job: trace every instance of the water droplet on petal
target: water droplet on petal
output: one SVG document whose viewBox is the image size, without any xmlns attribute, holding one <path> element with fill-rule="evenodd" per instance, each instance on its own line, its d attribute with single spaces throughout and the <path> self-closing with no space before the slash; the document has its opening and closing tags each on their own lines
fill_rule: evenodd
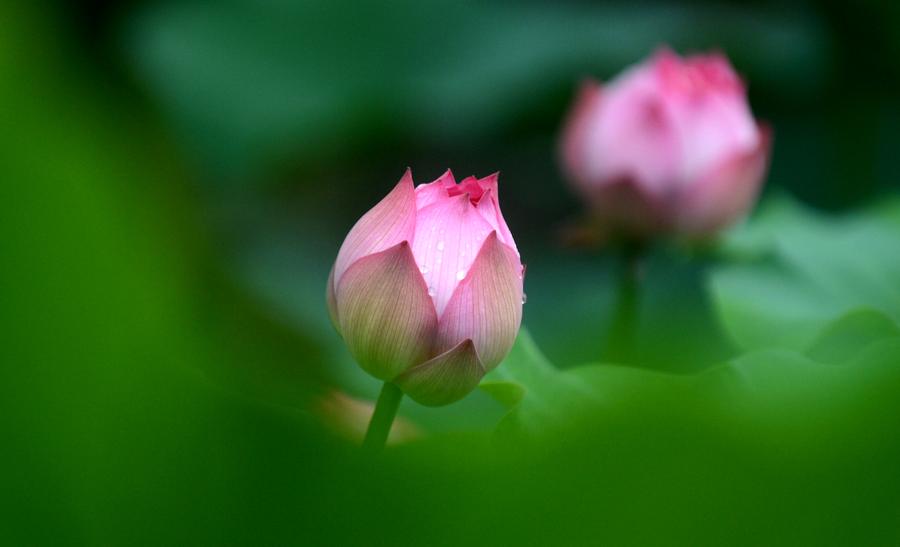
<svg viewBox="0 0 900 547">
<path fill-rule="evenodd" d="M 527 301 L 527 293 L 526 295 L 523 291 L 521 303 L 524 305 Z"/>
<path fill-rule="evenodd" d="M 445 245 L 444 241 L 439 241 L 436 246 L 437 251 L 442 252 L 444 249 Z"/>
<path fill-rule="evenodd" d="M 429 285 L 427 292 L 428 295 L 430 296 L 434 296 L 435 294 L 435 292 L 434 287 L 430 286 Z"/>
<path fill-rule="evenodd" d="M 428 274 L 430 270 L 429 269 L 427 266 L 424 266 L 420 267 L 420 272 L 423 274 Z"/>
<path fill-rule="evenodd" d="M 466 274 L 466 271 L 464 270 L 459 270 L 456 275 L 456 276 L 457 281 L 460 281 L 464 279 Z"/>
</svg>

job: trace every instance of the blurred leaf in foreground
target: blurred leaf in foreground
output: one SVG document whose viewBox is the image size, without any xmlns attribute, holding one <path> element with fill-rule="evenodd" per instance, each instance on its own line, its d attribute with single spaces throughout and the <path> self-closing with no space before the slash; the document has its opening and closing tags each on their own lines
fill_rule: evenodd
<svg viewBox="0 0 900 547">
<path fill-rule="evenodd" d="M 518 514 L 518 527 L 487 532 L 492 539 L 547 538 L 545 528 L 531 524 L 531 518 L 561 526 L 568 540 L 588 544 L 601 540 L 648 545 L 737 544 L 756 545 L 842 545 L 865 542 L 892 544 L 896 537 L 900 479 L 893 464 L 900 455 L 900 336 L 883 316 L 871 311 L 849 313 L 828 327 L 830 346 L 817 345 L 807 354 L 786 350 L 756 350 L 701 374 L 679 376 L 609 365 L 593 365 L 555 372 L 524 334 L 506 362 L 481 386 L 512 407 L 497 433 L 497 447 L 506 457 L 505 474 L 492 479 L 510 490 L 504 500 L 522 511 L 530 499 L 542 509 Z M 539 503 L 541 494 L 553 491 L 553 503 Z M 745 534 L 733 534 L 740 522 L 746 525 Z M 528 460 L 536 454 L 543 454 L 538 465 Z M 586 522 L 602 522 L 600 532 Z M 515 489 L 516 478 L 528 487 Z M 821 355 L 838 362 L 820 362 Z M 555 486 L 541 491 L 541 483 Z"/>
</svg>

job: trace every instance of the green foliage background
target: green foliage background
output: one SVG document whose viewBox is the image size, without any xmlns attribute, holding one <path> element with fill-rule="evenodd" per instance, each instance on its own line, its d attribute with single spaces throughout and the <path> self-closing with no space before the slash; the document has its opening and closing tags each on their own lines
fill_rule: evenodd
<svg viewBox="0 0 900 547">
<path fill-rule="evenodd" d="M 258 2 L 231 0 L 223 2 L 7 2 L 0 5 L 0 234 L 0 328 L 4 358 L 0 373 L 0 539 L 8 545 L 564 544 L 705 545 L 897 545 L 900 541 L 900 207 L 898 199 L 898 10 L 882 4 L 694 4 Z M 526 326 L 509 358 L 467 400 L 438 410 L 405 403 L 400 412 L 419 434 L 372 461 L 336 432 L 319 402 L 336 390 L 370 400 L 379 386 L 355 367 L 327 320 L 322 290 L 337 247 L 352 222 L 393 184 L 408 164 L 419 181 L 432 179 L 448 166 L 461 175 L 502 171 L 504 210 L 528 265 Z M 558 125 L 579 76 L 608 77 L 663 42 L 685 49 L 722 47 L 747 77 L 755 112 L 775 125 L 776 142 L 769 187 L 755 216 L 701 256 L 661 247 L 647 266 L 638 357 L 628 365 L 600 362 L 614 289 L 611 259 L 604 253 L 560 249 L 556 233 L 580 211 L 557 174 L 553 152 Z"/>
</svg>

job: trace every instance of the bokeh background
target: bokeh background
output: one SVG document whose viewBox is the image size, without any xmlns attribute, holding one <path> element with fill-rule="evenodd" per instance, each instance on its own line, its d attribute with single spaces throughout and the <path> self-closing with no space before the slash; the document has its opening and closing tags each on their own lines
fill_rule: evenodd
<svg viewBox="0 0 900 547">
<path fill-rule="evenodd" d="M 900 210 L 895 197 L 900 177 L 900 8 L 893 2 L 477 2 L 225 0 L 219 1 L 7 1 L 0 4 L 0 250 L 0 322 L 4 356 L 0 381 L 0 537 L 8 545 L 453 544 L 900 545 Z M 583 369 L 601 359 L 613 303 L 614 266 L 607 251 L 559 244 L 582 210 L 557 171 L 556 141 L 562 119 L 581 77 L 609 78 L 666 42 L 681 52 L 722 49 L 746 78 L 754 113 L 775 127 L 773 161 L 762 203 L 749 224 L 737 228 L 712 250 L 658 249 L 646 266 L 638 355 L 629 368 Z M 438 410 L 403 404 L 398 442 L 374 462 L 359 454 L 354 443 L 379 384 L 357 370 L 330 324 L 324 306 L 324 283 L 341 240 L 354 221 L 392 187 L 408 165 L 421 183 L 451 168 L 459 177 L 499 172 L 504 212 L 528 267 L 525 333 L 493 390 L 477 391 L 460 403 Z M 583 386 L 600 393 L 601 404 L 583 400 Z"/>
</svg>

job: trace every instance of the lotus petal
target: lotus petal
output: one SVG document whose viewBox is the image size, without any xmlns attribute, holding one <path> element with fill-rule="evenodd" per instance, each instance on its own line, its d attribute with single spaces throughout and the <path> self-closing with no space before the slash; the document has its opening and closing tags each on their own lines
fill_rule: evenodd
<svg viewBox="0 0 900 547">
<path fill-rule="evenodd" d="M 407 370 L 394 381 L 405 393 L 418 403 L 428 406 L 443 406 L 461 399 L 476 387 L 486 372 L 481 364 L 472 340 L 464 340 L 453 348 L 422 364 Z"/>
<path fill-rule="evenodd" d="M 499 241 L 496 231 L 491 233 L 487 238 L 471 268 L 454 293 L 439 321 L 435 351 L 445 351 L 465 339 L 472 339 L 484 368 L 490 370 L 500 363 L 512 346 L 518 332 L 522 317 L 523 269 L 514 251 Z"/>
<path fill-rule="evenodd" d="M 337 311 L 341 332 L 350 351 L 362 368 L 379 379 L 390 380 L 405 370 L 426 360 L 436 331 L 437 317 L 425 284 L 417 267 L 408 243 L 404 241 L 385 251 L 361 258 L 348 269 L 338 284 L 336 293 Z"/>
</svg>

